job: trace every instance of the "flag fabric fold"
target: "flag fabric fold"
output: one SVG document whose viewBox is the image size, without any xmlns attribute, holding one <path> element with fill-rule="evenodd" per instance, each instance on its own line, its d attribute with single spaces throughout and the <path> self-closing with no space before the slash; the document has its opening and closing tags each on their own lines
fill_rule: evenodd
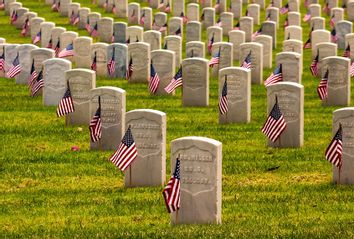
<svg viewBox="0 0 354 239">
<path fill-rule="evenodd" d="M 335 166 L 340 168 L 342 165 L 343 144 L 342 139 L 342 127 L 340 123 L 339 128 L 340 129 L 338 129 L 330 144 L 329 145 L 326 150 L 325 155 L 326 160 L 327 160 Z"/>
<path fill-rule="evenodd" d="M 99 95 L 98 100 L 98 107 L 95 114 L 91 120 L 89 125 L 90 137 L 92 142 L 96 142 L 100 140 L 102 136 L 102 131 L 101 112 L 101 98 Z"/>
<path fill-rule="evenodd" d="M 182 66 L 181 66 L 178 71 L 175 75 L 171 81 L 164 89 L 168 94 L 172 93 L 175 89 L 183 85 L 182 76 Z"/>
<path fill-rule="evenodd" d="M 180 161 L 178 157 L 176 160 L 176 164 L 174 172 L 165 188 L 164 187 L 163 194 L 164 200 L 168 213 L 170 213 L 176 211 L 180 208 L 180 180 Z"/>
<path fill-rule="evenodd" d="M 225 79 L 222 90 L 221 95 L 220 99 L 219 97 L 219 102 L 218 107 L 219 105 L 219 110 L 222 115 L 227 114 L 228 110 L 228 106 L 227 91 L 227 77 L 225 74 Z"/>
</svg>

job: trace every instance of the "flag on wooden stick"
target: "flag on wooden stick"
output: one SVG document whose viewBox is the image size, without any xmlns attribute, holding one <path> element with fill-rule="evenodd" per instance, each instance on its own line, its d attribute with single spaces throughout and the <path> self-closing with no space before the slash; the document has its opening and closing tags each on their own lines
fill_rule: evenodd
<svg viewBox="0 0 354 239">
<path fill-rule="evenodd" d="M 150 74 L 149 89 L 151 93 L 155 94 L 157 90 L 160 83 L 160 80 L 158 75 L 154 68 L 152 62 L 150 65 Z"/>
<path fill-rule="evenodd" d="M 95 114 L 91 120 L 89 126 L 90 133 L 90 137 L 92 142 L 96 142 L 100 140 L 102 135 L 102 131 L 101 116 L 101 98 L 99 95 L 98 100 L 98 107 Z"/>
<path fill-rule="evenodd" d="M 227 75 L 225 75 L 225 79 L 222 90 L 220 99 L 219 100 L 219 110 L 222 115 L 227 114 L 228 110 L 228 103 L 227 94 L 228 92 L 227 87 Z"/>
<path fill-rule="evenodd" d="M 7 77 L 9 78 L 13 78 L 18 75 L 21 71 L 21 66 L 19 60 L 19 53 L 17 53 L 17 55 L 14 60 L 13 59 L 12 65 L 9 69 L 7 73 Z"/>
<path fill-rule="evenodd" d="M 340 124 L 338 129 L 334 137 L 329 145 L 326 150 L 325 155 L 326 159 L 335 166 L 339 168 L 342 166 L 342 157 L 343 151 L 342 132 L 342 125 Z"/>
<path fill-rule="evenodd" d="M 58 117 L 60 117 L 68 114 L 75 111 L 74 106 L 74 105 L 70 89 L 69 85 L 69 81 L 67 84 L 67 89 L 63 97 L 60 101 L 57 108 L 56 112 Z"/>
<path fill-rule="evenodd" d="M 329 73 L 328 68 L 325 74 L 321 80 L 317 88 L 317 92 L 321 100 L 323 100 L 327 98 L 328 96 L 328 77 Z"/>
</svg>

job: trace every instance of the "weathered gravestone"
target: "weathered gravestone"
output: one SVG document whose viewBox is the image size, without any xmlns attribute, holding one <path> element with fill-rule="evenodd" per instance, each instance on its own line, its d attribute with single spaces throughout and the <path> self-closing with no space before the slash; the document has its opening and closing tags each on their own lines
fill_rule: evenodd
<svg viewBox="0 0 354 239">
<path fill-rule="evenodd" d="M 167 50 L 155 50 L 151 52 L 151 61 L 154 68 L 156 72 L 159 77 L 160 81 L 156 94 L 160 95 L 167 94 L 167 93 L 164 89 L 171 81 L 175 74 L 175 54 L 173 51 Z"/>
<path fill-rule="evenodd" d="M 249 4 L 247 7 L 248 15 L 246 16 L 253 18 L 253 23 L 257 25 L 261 24 L 260 23 L 260 6 L 257 4 Z"/>
<path fill-rule="evenodd" d="M 295 26 L 301 26 L 301 16 L 299 12 L 289 12 L 288 15 L 288 25 L 290 26 L 294 25 Z"/>
<path fill-rule="evenodd" d="M 49 59 L 54 58 L 55 55 L 54 50 L 50 49 L 43 48 L 39 48 L 37 49 L 32 49 L 30 52 L 31 61 L 30 59 L 31 65 L 33 61 L 34 63 L 34 67 L 37 73 L 38 73 L 43 70 L 43 63 L 44 61 Z"/>
<path fill-rule="evenodd" d="M 178 66 L 181 64 L 182 60 L 182 38 L 179 36 L 169 36 L 165 37 L 165 44 L 167 48 L 167 50 L 171 50 L 171 51 L 175 52 L 175 65 Z"/>
<path fill-rule="evenodd" d="M 99 105 L 99 99 L 100 97 L 101 109 L 101 122 L 102 128 L 101 139 L 96 142 L 90 142 L 90 149 L 93 150 L 97 149 L 102 150 L 115 150 L 117 149 L 124 134 L 125 126 L 126 98 L 126 91 L 122 89 L 115 87 L 105 86 L 96 88 L 90 90 L 89 95 L 89 114 L 91 118 L 95 115 Z"/>
<path fill-rule="evenodd" d="M 249 17 L 241 17 L 239 21 L 240 26 L 240 30 L 245 32 L 245 40 L 246 42 L 250 42 L 252 41 L 253 27 L 253 18 Z"/>
<path fill-rule="evenodd" d="M 198 21 L 189 21 L 186 25 L 186 42 L 195 41 L 201 41 L 201 23 Z"/>
<path fill-rule="evenodd" d="M 311 38 L 312 54 L 313 58 L 317 53 L 317 44 L 323 42 L 330 42 L 330 32 L 326 30 L 316 30 L 311 32 Z"/>
<path fill-rule="evenodd" d="M 284 36 L 284 40 L 288 40 L 292 39 L 302 41 L 302 28 L 298 26 L 289 26 L 285 28 Z"/>
<path fill-rule="evenodd" d="M 337 54 L 337 44 L 328 42 L 322 42 L 324 43 L 319 43 L 316 45 L 318 54 L 319 56 L 317 57 L 319 57 L 318 61 L 320 61 L 325 58 L 331 56 L 336 56 Z"/>
<path fill-rule="evenodd" d="M 68 16 L 68 10 L 70 3 L 71 5 L 71 0 L 60 0 L 60 6 L 59 11 L 62 17 L 63 16 Z"/>
<path fill-rule="evenodd" d="M 209 106 L 209 81 L 208 60 L 201 58 L 189 58 L 183 60 L 182 65 L 183 73 L 182 71 L 183 85 L 183 96 L 182 98 L 183 102 L 183 106 Z"/>
<path fill-rule="evenodd" d="M 331 11 L 330 16 L 334 18 L 334 21 L 335 23 L 340 21 L 344 20 L 344 9 L 342 8 L 332 8 Z"/>
<path fill-rule="evenodd" d="M 41 47 L 45 48 L 48 47 L 49 43 L 51 39 L 51 36 L 52 30 L 55 26 L 55 23 L 51 22 L 43 22 L 40 24 L 41 38 Z"/>
<path fill-rule="evenodd" d="M 242 1 L 240 0 L 231 0 L 231 5 L 230 12 L 232 12 L 235 19 L 239 19 L 242 15 Z"/>
<path fill-rule="evenodd" d="M 180 173 L 181 177 L 180 194 L 180 207 L 178 211 L 171 214 L 171 220 L 173 224 L 202 224 L 221 223 L 222 183 L 222 143 L 218 141 L 208 138 L 191 136 L 176 139 L 171 142 L 171 172 L 174 172 L 177 157 L 180 161 Z"/>
<path fill-rule="evenodd" d="M 191 3 L 187 5 L 187 17 L 189 21 L 197 21 L 201 20 L 199 18 L 199 5 L 194 3 Z"/>
<path fill-rule="evenodd" d="M 107 63 L 108 59 L 107 58 L 107 54 L 108 44 L 104 43 L 93 43 L 91 47 L 91 55 L 92 63 L 94 59 L 96 56 L 96 75 L 99 76 L 106 76 L 108 75 L 107 68 Z"/>
<path fill-rule="evenodd" d="M 5 0 L 4 3 L 5 16 L 6 15 L 10 15 L 10 6 L 11 4 L 16 2 L 16 0 Z"/>
<path fill-rule="evenodd" d="M 142 23 L 141 21 L 142 17 L 144 19 L 143 21 L 143 25 L 142 25 L 145 30 L 152 30 L 152 9 L 148 7 L 145 7 L 141 9 L 141 15 L 139 21 L 141 23 Z"/>
<path fill-rule="evenodd" d="M 88 14 L 89 23 L 91 30 L 91 32 L 93 28 L 97 25 L 100 18 L 101 18 L 101 14 L 96 12 L 92 12 Z"/>
<path fill-rule="evenodd" d="M 78 37 L 78 33 L 71 31 L 65 31 L 67 32 L 63 32 L 60 36 L 60 49 L 61 51 L 65 49 L 69 44 L 73 44 L 74 40 Z M 65 58 L 68 60 L 73 61 L 74 57 L 70 56 Z"/>
<path fill-rule="evenodd" d="M 17 20 L 13 23 L 16 27 L 17 29 L 21 29 L 27 18 L 25 14 L 29 12 L 29 10 L 30 9 L 21 7 L 16 10 L 17 16 Z"/>
<path fill-rule="evenodd" d="M 167 23 L 167 14 L 162 12 L 157 12 L 154 16 L 154 20 L 153 22 L 152 29 L 155 30 L 159 31 L 161 28 L 162 27 Z"/>
<path fill-rule="evenodd" d="M 126 32 L 126 41 L 131 42 L 129 43 L 136 42 L 142 42 L 143 40 L 143 35 L 144 29 L 142 27 L 138 26 L 129 26 L 131 27 L 127 27 Z"/>
<path fill-rule="evenodd" d="M 223 30 L 223 34 L 224 36 L 228 36 L 228 34 L 232 29 L 233 31 L 233 14 L 229 12 L 224 12 L 220 14 L 221 26 L 221 27 Z"/>
<path fill-rule="evenodd" d="M 168 22 L 168 35 L 178 35 L 182 37 L 183 37 L 183 22 L 182 18 L 178 17 L 171 17 Z"/>
<path fill-rule="evenodd" d="M 6 43 L 6 39 L 1 37 L 0 40 L 0 44 L 2 44 Z"/>
<path fill-rule="evenodd" d="M 96 76 L 94 71 L 86 69 L 82 69 L 78 68 L 80 69 L 76 69 L 70 70 L 65 72 L 66 79 L 68 83 L 70 88 L 74 106 L 75 110 L 74 112 L 70 113 L 66 116 L 66 120 L 67 124 L 72 125 L 89 125 L 90 119 L 91 121 L 90 114 L 90 109 L 89 105 L 90 101 L 90 90 L 96 87 Z"/>
<path fill-rule="evenodd" d="M 279 27 L 279 9 L 275 7 L 270 7 L 266 9 L 266 20 L 275 22 L 278 29 Z"/>
<path fill-rule="evenodd" d="M 349 0 L 347 4 L 347 13 L 348 19 L 346 20 L 350 21 L 354 21 L 354 2 L 353 0 Z"/>
<path fill-rule="evenodd" d="M 263 45 L 259 43 L 244 43 L 240 45 L 240 62 L 242 63 L 245 59 L 250 52 L 251 54 L 251 83 L 254 84 L 262 84 L 263 78 Z"/>
<path fill-rule="evenodd" d="M 4 66 L 5 74 L 6 78 L 8 76 L 6 75 L 13 64 L 12 64 L 18 53 L 18 49 L 16 48 L 20 45 L 16 44 L 4 44 L 4 48 L 5 52 L 4 56 L 5 58 L 5 64 Z"/>
<path fill-rule="evenodd" d="M 127 24 L 124 22 L 115 22 L 113 26 L 114 38 L 114 42 L 117 43 L 126 43 L 127 38 L 126 35 Z"/>
<path fill-rule="evenodd" d="M 45 19 L 40 17 L 35 17 L 30 19 L 30 32 L 32 33 L 30 33 L 32 41 L 33 41 L 33 40 L 40 31 L 40 24 L 45 21 Z"/>
<path fill-rule="evenodd" d="M 76 65 L 77 68 L 87 68 L 89 69 L 91 65 L 91 54 L 92 38 L 88 37 L 78 37 L 76 38 L 75 38 L 73 43 L 74 53 L 74 58 Z"/>
<path fill-rule="evenodd" d="M 132 24 L 136 25 L 139 24 L 140 16 L 140 4 L 138 3 L 133 2 L 128 4 L 128 24 Z"/>
<path fill-rule="evenodd" d="M 172 15 L 176 17 L 182 16 L 181 15 L 181 13 L 186 13 L 185 8 L 185 0 L 174 0 L 176 1 L 172 1 Z"/>
<path fill-rule="evenodd" d="M 24 35 L 27 36 L 31 36 L 31 24 L 30 26 L 31 19 L 37 17 L 37 13 L 29 12 L 28 12 L 24 14 L 25 22 L 28 19 L 29 26 L 28 24 L 28 29 L 25 33 Z M 22 26 L 21 27 L 22 29 Z"/>
<path fill-rule="evenodd" d="M 336 28 L 337 44 L 339 49 L 344 49 L 345 47 L 345 38 L 346 34 L 348 34 L 352 33 L 352 22 L 351 22 L 344 20 L 336 23 L 335 30 Z"/>
<path fill-rule="evenodd" d="M 222 28 L 221 28 L 217 26 L 212 26 L 207 29 L 207 33 L 206 33 L 208 41 L 208 42 L 211 41 L 212 38 L 214 43 L 221 42 L 223 40 L 222 37 L 223 33 L 222 35 Z"/>
<path fill-rule="evenodd" d="M 72 66 L 70 61 L 63 59 L 54 58 L 43 61 L 43 79 L 44 83 L 43 94 L 43 104 L 46 106 L 57 106 L 65 93 L 67 88 L 67 84 L 65 76 L 65 71 L 70 70 Z"/>
<path fill-rule="evenodd" d="M 123 18 L 127 18 L 128 16 L 128 1 L 126 0 L 114 0 L 115 2 L 116 9 L 117 9 L 115 14 L 116 14 L 117 17 Z"/>
<path fill-rule="evenodd" d="M 23 44 L 17 46 L 16 49 L 19 55 L 19 60 L 21 68 L 21 72 L 16 76 L 16 84 L 28 84 L 28 82 L 31 72 L 32 61 L 31 60 L 30 51 L 33 49 L 37 49 L 38 47 L 34 45 L 30 44 Z"/>
<path fill-rule="evenodd" d="M 271 21 L 266 21 L 262 23 L 262 33 L 263 35 L 267 35 L 272 37 L 272 43 L 273 49 L 275 49 L 277 44 L 277 34 L 276 23 Z"/>
<path fill-rule="evenodd" d="M 112 42 L 113 30 L 113 18 L 107 17 L 102 17 L 98 22 L 98 30 L 99 38 L 101 42 L 110 43 Z"/>
<path fill-rule="evenodd" d="M 239 60 L 240 58 L 240 45 L 243 43 L 245 43 L 245 32 L 243 31 L 237 30 L 233 30 L 229 32 L 229 41 L 232 45 L 233 43 L 233 59 L 235 60 Z"/>
<path fill-rule="evenodd" d="M 132 61 L 133 68 L 134 68 L 131 79 L 128 81 L 131 83 L 147 83 L 149 79 L 150 73 L 150 64 L 151 60 L 150 53 L 150 46 L 148 43 L 140 42 L 135 42 L 137 43 L 132 43 L 128 45 L 128 62 Z"/>
<path fill-rule="evenodd" d="M 300 9 L 299 2 L 298 0 L 290 0 L 288 1 L 289 7 L 289 12 L 299 12 Z"/>
<path fill-rule="evenodd" d="M 350 59 L 342 57 L 333 56 L 331 57 L 327 57 L 320 61 L 321 76 L 323 77 L 328 69 L 328 75 L 327 88 L 328 94 L 327 98 L 323 101 L 323 105 L 334 106 L 341 105 L 346 106 L 350 105 L 350 76 L 349 72 L 350 66 Z"/>
<path fill-rule="evenodd" d="M 160 111 L 147 109 L 139 109 L 137 110 L 133 110 L 126 113 L 126 129 L 130 126 L 136 145 L 138 153 L 138 157 L 132 164 L 129 169 L 125 171 L 125 187 L 152 186 L 161 186 L 164 184 L 166 176 L 166 114 Z"/>
<path fill-rule="evenodd" d="M 79 7 L 78 13 L 80 17 L 78 25 L 77 25 L 79 29 L 85 29 L 87 23 L 88 17 L 88 16 L 91 12 L 90 8 L 84 7 L 80 8 Z"/>
<path fill-rule="evenodd" d="M 3 43 L 0 43 L 0 54 L 1 56 L 6 53 L 4 53 L 5 51 L 5 46 L 8 45 L 8 43 L 7 45 L 4 41 Z M 2 70 L 0 72 L 0 77 L 5 77 L 5 72 L 6 71 Z M 6 40 L 3 38 L 2 38 L 2 39 Z"/>
<path fill-rule="evenodd" d="M 347 34 L 345 37 L 345 42 L 346 48 L 349 44 L 350 48 L 350 59 L 353 60 L 354 60 L 354 33 L 349 33 L 351 34 Z"/>
<path fill-rule="evenodd" d="M 144 42 L 150 44 L 150 49 L 151 51 L 160 49 L 161 47 L 161 32 L 153 30 L 148 30 L 150 31 L 145 31 L 143 35 Z"/>
<path fill-rule="evenodd" d="M 321 17 L 321 5 L 319 4 L 310 4 L 308 7 L 308 8 L 310 12 L 311 18 L 316 17 Z"/>
<path fill-rule="evenodd" d="M 333 112 L 333 116 L 332 133 L 334 137 L 341 124 L 342 130 L 342 146 L 343 150 L 341 162 L 341 169 L 333 165 L 333 182 L 337 184 L 354 184 L 353 170 L 354 170 L 353 166 L 354 148 L 354 143 L 353 141 L 354 137 L 354 133 L 353 129 L 354 127 L 354 107 L 346 107 L 344 108 L 338 109 Z M 339 175 L 339 169 L 340 171 L 340 178 Z"/>
<path fill-rule="evenodd" d="M 203 12 L 201 18 L 202 16 L 202 20 L 203 28 L 206 29 L 210 27 L 215 25 L 215 9 L 213 8 L 207 7 L 202 10 Z"/>
<path fill-rule="evenodd" d="M 268 146 L 273 147 L 285 148 L 290 147 L 300 147 L 303 145 L 304 129 L 304 87 L 298 83 L 290 82 L 281 82 L 274 84 L 267 87 L 267 104 L 268 114 L 272 109 L 275 103 L 277 97 L 279 107 L 282 114 L 286 123 L 286 128 L 275 142 L 273 142 L 268 139 Z"/>
<path fill-rule="evenodd" d="M 109 77 L 116 78 L 125 78 L 128 61 L 128 46 L 125 44 L 117 43 L 111 44 L 113 45 L 108 46 L 108 60 L 112 59 L 113 51 L 116 53 L 114 54 L 115 60 L 115 69 L 114 73 Z"/>
<path fill-rule="evenodd" d="M 282 77 L 284 82 L 293 82 L 301 84 L 302 76 L 302 59 L 300 54 L 299 53 L 291 52 L 281 52 L 276 55 L 276 64 L 277 66 L 281 64 L 282 66 Z"/>
<path fill-rule="evenodd" d="M 310 21 L 310 25 L 311 29 L 316 30 L 320 30 L 325 29 L 325 18 L 321 17 L 312 17 Z"/>
<path fill-rule="evenodd" d="M 191 41 L 186 43 L 186 58 L 190 58 L 195 57 L 205 58 L 205 44 L 204 42 L 196 41 Z"/>
<path fill-rule="evenodd" d="M 259 43 L 263 45 L 263 67 L 266 68 L 271 68 L 272 66 L 272 37 L 264 35 L 259 35 L 254 38 L 254 42 Z"/>
<path fill-rule="evenodd" d="M 303 51 L 303 45 L 302 41 L 296 40 L 290 39 L 292 40 L 289 40 L 283 41 L 283 51 L 286 52 L 295 52 L 300 54 L 302 59 Z"/>
<path fill-rule="evenodd" d="M 232 44 L 227 42 L 218 42 L 214 44 L 213 43 L 212 52 L 212 56 L 216 55 L 216 54 L 220 53 L 219 58 L 219 64 L 213 66 L 212 69 L 212 74 L 215 78 L 216 77 L 219 75 L 219 70 L 223 69 L 223 68 L 232 66 L 233 60 L 233 53 Z"/>
<path fill-rule="evenodd" d="M 225 80 L 227 80 L 227 95 L 228 111 L 224 114 L 219 113 L 219 124 L 236 123 L 249 123 L 251 119 L 251 70 L 239 67 L 228 67 L 219 71 L 219 98 L 221 97 L 224 84 Z"/>
</svg>

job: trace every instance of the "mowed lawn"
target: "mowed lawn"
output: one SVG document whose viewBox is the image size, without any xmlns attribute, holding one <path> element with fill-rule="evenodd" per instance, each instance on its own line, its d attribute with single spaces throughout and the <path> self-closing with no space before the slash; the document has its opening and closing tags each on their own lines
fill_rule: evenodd
<svg viewBox="0 0 354 239">
<path fill-rule="evenodd" d="M 304 50 L 303 81 L 305 92 L 304 147 L 297 149 L 275 149 L 266 147 L 266 138 L 260 130 L 266 118 L 266 88 L 262 85 L 252 85 L 252 122 L 247 124 L 218 125 L 218 91 L 216 78 L 210 77 L 210 107 L 182 107 L 180 88 L 175 96 L 150 96 L 146 84 L 129 84 L 123 79 L 97 78 L 97 86 L 115 86 L 127 90 L 127 111 L 142 108 L 156 109 L 167 113 L 167 180 L 170 175 L 170 141 L 180 137 L 193 135 L 213 138 L 223 143 L 222 225 L 185 225 L 171 226 L 169 216 L 164 206 L 161 187 L 127 189 L 123 187 L 123 174 L 108 159 L 112 152 L 89 151 L 89 134 L 87 126 L 64 126 L 64 118 L 56 118 L 55 107 L 43 107 L 42 97 L 30 98 L 27 86 L 15 84 L 13 79 L 0 78 L 0 217 L 0 238 L 71 238 L 110 237 L 185 238 L 196 237 L 209 238 L 354 238 L 354 188 L 350 186 L 337 186 L 332 184 L 332 165 L 324 159 L 324 152 L 331 139 L 332 111 L 341 107 L 323 107 L 315 91 L 320 79 L 311 77 L 308 67 L 311 61 L 311 50 Z M 77 32 L 77 27 L 68 26 L 68 19 L 53 13 L 43 1 L 23 0 L 23 5 L 47 20 Z M 20 31 L 9 25 L 9 17 L 0 12 L 0 37 L 6 38 L 9 43 L 30 43 L 30 38 L 19 37 Z M 284 37 L 283 28 L 278 29 L 278 47 L 273 53 L 273 64 L 275 59 L 275 54 L 281 51 Z M 100 12 L 105 16 L 114 16 L 90 4 L 88 0 L 80 0 L 81 5 Z M 308 39 L 309 25 L 302 22 L 304 42 Z M 71 146 L 79 146 L 80 152 L 71 151 Z M 264 79 L 270 74 L 271 68 L 264 71 Z M 79 30 L 80 37 L 88 34 Z M 281 16 L 280 27 L 286 16 Z M 262 10 L 261 21 L 266 16 Z M 307 11 L 301 6 L 302 14 Z M 205 30 L 202 37 L 205 41 Z M 233 64 L 238 67 L 239 62 Z"/>
</svg>

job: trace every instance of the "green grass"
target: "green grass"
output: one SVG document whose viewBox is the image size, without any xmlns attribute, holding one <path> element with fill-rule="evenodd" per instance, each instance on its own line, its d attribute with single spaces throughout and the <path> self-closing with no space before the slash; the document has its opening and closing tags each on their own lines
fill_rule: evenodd
<svg viewBox="0 0 354 239">
<path fill-rule="evenodd" d="M 139 108 L 149 108 L 167 112 L 167 179 L 170 173 L 169 168 L 170 141 L 183 136 L 194 135 L 213 138 L 223 143 L 222 216 L 222 225 L 187 225 L 171 226 L 161 195 L 162 187 L 124 189 L 123 184 L 123 175 L 108 159 L 112 152 L 89 152 L 89 134 L 86 126 L 81 133 L 76 126 L 64 127 L 64 120 L 55 116 L 55 107 L 43 107 L 41 98 L 29 98 L 27 86 L 15 84 L 14 80 L 0 78 L 0 134 L 0 238 L 46 238 L 131 237 L 164 238 L 173 237 L 230 238 L 353 238 L 354 211 L 353 186 L 335 186 L 332 182 L 331 166 L 324 158 L 324 151 L 331 138 L 332 111 L 341 107 L 323 107 L 315 92 L 319 80 L 312 77 L 308 69 L 311 59 L 310 50 L 304 50 L 303 83 L 305 90 L 305 116 L 304 147 L 297 149 L 275 149 L 266 147 L 266 139 L 260 129 L 266 117 L 266 91 L 264 86 L 252 85 L 252 120 L 250 124 L 218 125 L 217 79 L 210 77 L 210 107 L 181 107 L 181 93 L 178 89 L 176 96 L 150 96 L 145 84 L 128 84 L 122 79 L 97 78 L 97 86 L 116 86 L 127 90 L 127 111 Z M 76 27 L 69 26 L 67 18 L 60 17 L 41 1 L 23 0 L 24 5 L 44 18 L 68 29 L 77 31 Z M 0 36 L 13 43 L 29 43 L 31 39 L 18 37 L 20 31 L 8 25 L 9 17 L 0 14 Z M 273 53 L 273 63 L 276 53 L 280 51 L 284 35 L 281 26 L 278 31 L 278 47 Z M 90 7 L 106 16 L 113 16 L 90 4 L 88 0 L 80 0 L 81 5 Z M 308 24 L 303 24 L 303 34 L 305 42 L 309 31 Z M 75 144 L 82 150 L 74 152 L 69 149 Z M 268 76 L 271 70 L 264 70 L 264 79 Z M 279 166 L 279 170 L 267 171 L 273 166 Z M 80 35 L 87 35 L 85 31 L 79 30 Z M 280 27 L 286 16 L 281 16 Z M 260 18 L 264 20 L 264 10 Z M 301 7 L 302 14 L 305 9 Z"/>
</svg>

